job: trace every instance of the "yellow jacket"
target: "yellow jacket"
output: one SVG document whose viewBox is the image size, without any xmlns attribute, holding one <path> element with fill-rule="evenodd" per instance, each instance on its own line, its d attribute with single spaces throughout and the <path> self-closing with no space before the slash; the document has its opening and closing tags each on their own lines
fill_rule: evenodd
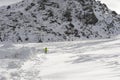
<svg viewBox="0 0 120 80">
<path fill-rule="evenodd" d="M 45 53 L 47 53 L 48 52 L 48 48 L 44 48 Z"/>
</svg>

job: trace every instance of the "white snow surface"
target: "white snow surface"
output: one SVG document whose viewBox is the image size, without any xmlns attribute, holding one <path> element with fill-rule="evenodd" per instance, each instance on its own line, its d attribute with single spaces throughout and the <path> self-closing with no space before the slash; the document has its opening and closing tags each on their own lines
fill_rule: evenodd
<svg viewBox="0 0 120 80">
<path fill-rule="evenodd" d="M 0 6 L 4 6 L 14 4 L 23 0 L 0 0 Z"/>
<path fill-rule="evenodd" d="M 0 44 L 0 80 L 120 80 L 120 75 L 119 77 L 120 71 L 120 41 L 119 37 L 113 39 L 93 40 L 76 41 L 70 42 L 64 42 L 44 43 L 36 43 L 16 44 L 9 43 L 7 47 L 7 43 L 3 44 Z M 44 48 L 47 47 L 48 47 L 48 52 L 46 55 L 44 52 Z"/>
</svg>

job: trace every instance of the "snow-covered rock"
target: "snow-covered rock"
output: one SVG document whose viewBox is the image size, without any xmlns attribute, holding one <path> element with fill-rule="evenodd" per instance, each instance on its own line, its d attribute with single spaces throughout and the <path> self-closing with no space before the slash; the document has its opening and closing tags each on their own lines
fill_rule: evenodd
<svg viewBox="0 0 120 80">
<path fill-rule="evenodd" d="M 90 0 L 24 0 L 20 2 L 19 3 L 7 6 L 4 6 L 0 8 L 0 40 L 1 42 L 5 41 L 18 42 L 39 42 L 58 41 L 66 41 L 73 40 L 86 39 L 105 38 L 109 38 L 118 35 L 120 32 L 120 16 L 114 11 L 109 10 L 106 5 L 101 3 L 100 1 Z"/>
</svg>

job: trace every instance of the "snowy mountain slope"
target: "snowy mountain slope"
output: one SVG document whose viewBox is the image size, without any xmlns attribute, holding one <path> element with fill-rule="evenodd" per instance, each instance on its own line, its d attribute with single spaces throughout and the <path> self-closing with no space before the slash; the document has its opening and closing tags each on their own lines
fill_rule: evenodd
<svg viewBox="0 0 120 80">
<path fill-rule="evenodd" d="M 68 42 L 45 43 L 39 43 L 19 44 L 0 44 L 0 80 L 120 80 L 120 75 L 119 77 L 120 71 L 120 45 L 120 40 L 118 37 L 117 39 L 99 40 L 80 41 Z M 48 47 L 48 54 L 44 54 L 43 48 L 45 47 Z"/>
<path fill-rule="evenodd" d="M 120 16 L 114 11 L 109 10 L 106 5 L 94 0 L 24 0 L 20 2 L 19 3 L 0 8 L 0 40 L 1 42 L 5 41 L 18 42 L 39 42 L 58 41 L 66 41 L 73 40 L 86 39 L 105 38 L 110 38 L 110 37 L 118 35 L 120 32 Z"/>
<path fill-rule="evenodd" d="M 18 3 L 19 2 L 23 0 L 1 0 L 0 2 L 0 6 L 6 6 L 12 4 Z"/>
</svg>

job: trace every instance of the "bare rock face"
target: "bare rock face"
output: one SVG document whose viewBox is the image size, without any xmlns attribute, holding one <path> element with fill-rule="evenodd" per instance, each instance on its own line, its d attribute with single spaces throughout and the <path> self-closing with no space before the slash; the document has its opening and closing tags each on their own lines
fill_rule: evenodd
<svg viewBox="0 0 120 80">
<path fill-rule="evenodd" d="M 90 0 L 24 0 L 20 2 L 19 3 L 7 6 L 1 7 L 0 10 L 0 41 L 2 42 L 6 41 L 15 42 L 47 42 L 52 41 L 50 42 L 57 41 L 67 41 L 83 39 L 108 38 L 110 38 L 119 34 L 120 34 L 120 16 L 114 11 L 109 10 L 106 5 L 101 3 L 100 1 Z"/>
</svg>

